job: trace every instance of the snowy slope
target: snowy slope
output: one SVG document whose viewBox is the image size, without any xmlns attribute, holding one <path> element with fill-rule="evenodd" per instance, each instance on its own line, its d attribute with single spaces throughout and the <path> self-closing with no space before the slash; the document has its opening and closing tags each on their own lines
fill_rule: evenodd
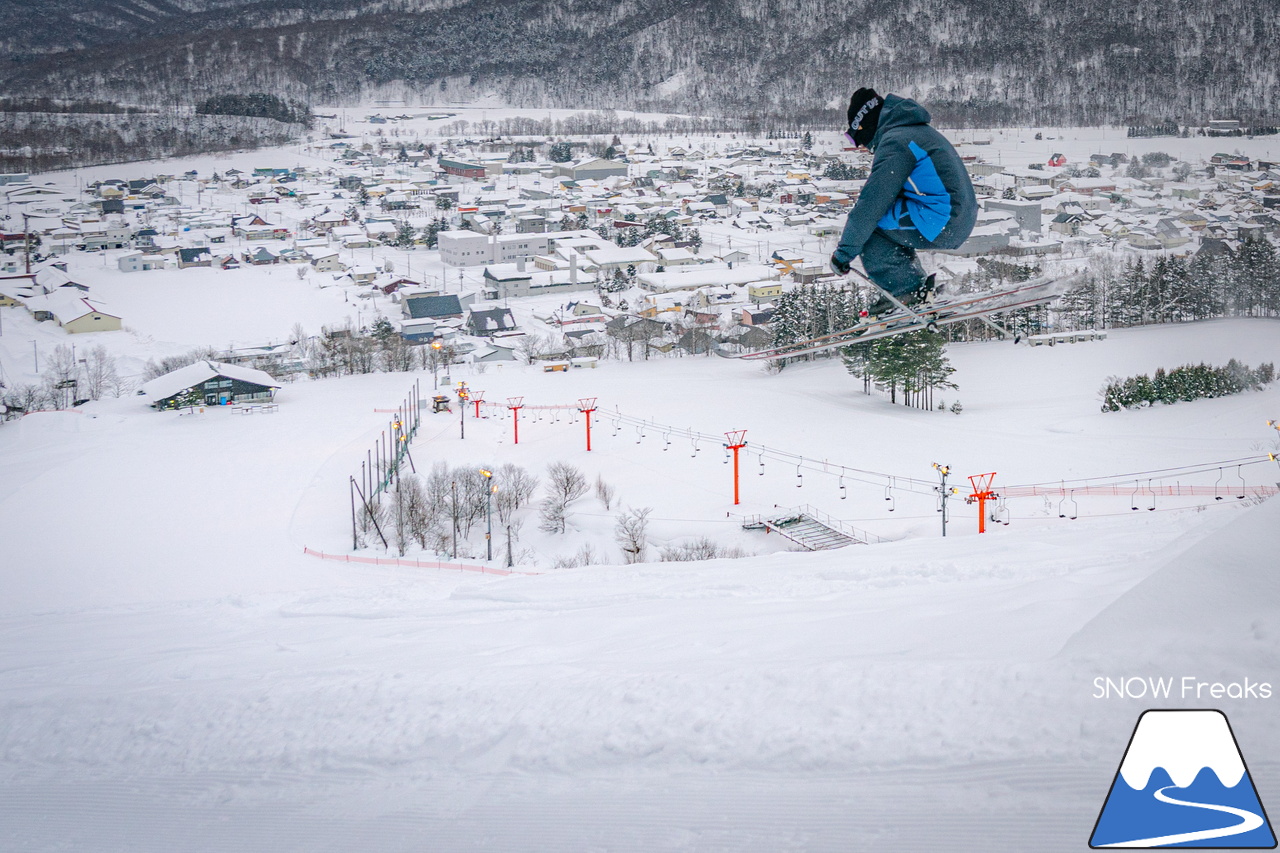
<svg viewBox="0 0 1280 853">
<path fill-rule="evenodd" d="M 0 512 L 10 520 L 0 546 L 0 849 L 96 850 L 1081 850 L 1144 701 L 1092 698 L 1095 676 L 1178 675 L 1280 681 L 1275 651 L 1277 504 L 1232 500 L 1134 513 L 1123 500 L 1091 499 L 1071 522 L 1036 498 L 1015 504 L 1012 523 L 977 537 L 973 509 L 957 502 L 949 537 L 941 539 L 932 496 L 899 488 L 889 514 L 882 484 L 858 483 L 842 501 L 833 478 L 777 469 L 746 475 L 744 506 L 734 509 L 721 452 L 600 426 L 591 457 L 582 450 L 582 423 L 527 421 L 513 446 L 507 420 L 468 421 L 465 443 L 452 416 L 430 417 L 413 450 L 418 464 L 571 461 L 616 483 L 625 505 L 655 506 L 657 540 L 712 534 L 761 553 L 743 560 L 594 567 L 507 578 L 317 561 L 300 550 L 350 548 L 346 480 L 408 386 L 407 375 L 381 374 L 286 386 L 278 415 L 155 414 L 133 399 L 100 401 L 83 412 L 34 415 L 0 429 Z M 550 375 L 516 366 L 464 377 L 489 398 L 566 404 L 586 395 L 654 422 L 715 433 L 745 427 L 749 439 L 813 458 L 928 480 L 935 460 L 966 474 L 998 470 L 1003 482 L 1049 481 L 1251 456 L 1272 437 L 1262 421 L 1280 411 L 1278 390 L 1136 412 L 1100 414 L 1095 393 L 1104 378 L 1183 362 L 1274 359 L 1274 321 L 1223 322 L 1117 332 L 1108 341 L 1040 350 L 988 343 L 952 347 L 964 414 L 912 410 L 864 395 L 837 363 L 808 364 L 773 377 L 750 365 L 698 358 Z M 807 502 L 895 541 L 818 554 L 790 553 L 762 535 L 742 533 L 725 513 Z M 1264 802 L 1280 785 L 1274 701 L 1223 701 Z M 529 529 L 529 549 L 563 554 L 590 540 L 616 560 L 611 513 L 584 498 L 563 541 Z M 1277 473 L 1245 468 L 1255 484 Z"/>
</svg>

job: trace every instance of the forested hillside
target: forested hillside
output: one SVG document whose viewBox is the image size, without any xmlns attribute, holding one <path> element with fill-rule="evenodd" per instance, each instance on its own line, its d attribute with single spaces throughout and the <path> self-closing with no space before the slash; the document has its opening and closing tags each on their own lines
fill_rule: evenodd
<svg viewBox="0 0 1280 853">
<path fill-rule="evenodd" d="M 52 0 L 6 5 L 0 12 L 0 41 L 13 59 L 0 74 L 5 93 L 190 103 L 225 92 L 262 91 L 315 103 L 351 103 L 372 98 L 402 98 L 411 103 L 434 103 L 493 93 L 517 105 L 648 108 L 721 114 L 786 113 L 827 121 L 852 89 L 862 83 L 917 96 L 949 122 L 1094 124 L 1160 121 L 1199 124 L 1214 116 L 1266 120 L 1280 113 L 1280 5 L 1249 0 L 1141 0 L 1131 3 L 1091 0 L 1068 4 L 998 0 L 688 0 L 429 0 L 244 2 L 240 0 L 174 0 L 154 3 Z"/>
</svg>

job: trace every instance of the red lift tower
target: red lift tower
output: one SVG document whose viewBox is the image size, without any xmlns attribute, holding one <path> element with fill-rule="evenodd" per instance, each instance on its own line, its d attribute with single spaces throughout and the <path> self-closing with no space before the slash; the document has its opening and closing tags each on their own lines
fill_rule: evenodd
<svg viewBox="0 0 1280 853">
<path fill-rule="evenodd" d="M 996 472 L 986 474 L 970 476 L 973 493 L 965 498 L 967 503 L 977 503 L 979 514 L 978 522 L 979 526 L 979 533 L 984 533 L 986 520 L 985 505 L 986 501 L 998 498 L 998 494 L 991 489 L 991 485 Z"/>
<path fill-rule="evenodd" d="M 513 416 L 514 444 L 518 444 L 519 435 L 518 428 L 518 421 L 519 411 L 523 406 L 523 396 L 519 397 L 509 397 L 507 400 L 507 406 L 512 412 Z"/>
<path fill-rule="evenodd" d="M 726 449 L 731 450 L 733 455 L 734 505 L 738 505 L 740 501 L 739 451 L 746 446 L 745 437 L 746 430 L 737 430 L 724 433 L 727 438 Z"/>
<path fill-rule="evenodd" d="M 586 430 L 586 451 L 591 452 L 591 415 L 596 409 L 597 398 L 580 398 L 578 401 L 578 409 L 585 416 Z"/>
</svg>

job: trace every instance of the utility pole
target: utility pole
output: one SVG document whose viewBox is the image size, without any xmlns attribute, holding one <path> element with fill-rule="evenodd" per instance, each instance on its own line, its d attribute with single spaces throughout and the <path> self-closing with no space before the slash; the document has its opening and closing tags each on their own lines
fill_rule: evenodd
<svg viewBox="0 0 1280 853">
<path fill-rule="evenodd" d="M 28 222 L 29 216 L 25 211 L 22 215 L 23 219 L 24 243 L 25 273 L 29 276 L 31 272 L 30 243 L 30 231 Z"/>
<path fill-rule="evenodd" d="M 456 560 L 457 555 L 458 522 L 457 499 L 457 485 L 456 480 L 451 482 L 452 508 L 452 558 Z"/>
</svg>

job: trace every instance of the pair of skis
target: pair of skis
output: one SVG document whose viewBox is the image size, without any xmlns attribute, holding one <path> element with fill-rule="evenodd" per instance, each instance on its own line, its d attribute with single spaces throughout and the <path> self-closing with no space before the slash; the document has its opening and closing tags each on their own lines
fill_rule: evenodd
<svg viewBox="0 0 1280 853">
<path fill-rule="evenodd" d="M 972 319 L 980 320 L 993 328 L 1003 337 L 1012 336 L 1017 343 L 1018 338 L 990 317 L 994 314 L 1046 304 L 1060 297 L 1067 289 L 1069 279 L 1045 277 L 997 290 L 937 299 L 931 303 L 908 307 L 895 297 L 879 288 L 859 273 L 859 277 L 881 293 L 895 305 L 895 310 L 887 316 L 867 320 L 849 328 L 765 350 L 737 354 L 725 352 L 722 346 L 716 349 L 717 354 L 727 358 L 747 360 L 767 360 L 802 355 L 926 329 L 936 331 L 939 327 Z"/>
</svg>

